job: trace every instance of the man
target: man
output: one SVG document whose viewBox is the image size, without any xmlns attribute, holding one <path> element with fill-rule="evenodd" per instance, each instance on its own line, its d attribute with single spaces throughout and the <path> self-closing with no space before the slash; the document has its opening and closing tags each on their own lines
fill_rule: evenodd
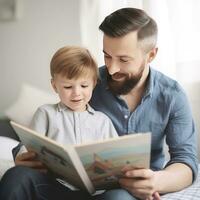
<svg viewBox="0 0 200 200">
<path fill-rule="evenodd" d="M 96 87 L 92 98 L 91 105 L 96 109 L 104 112 L 110 117 L 119 135 L 131 134 L 152 131 L 152 145 L 150 169 L 123 169 L 125 177 L 119 180 L 122 189 L 111 190 L 92 198 L 96 200 L 127 200 L 142 199 L 146 200 L 159 199 L 159 194 L 181 190 L 189 185 L 195 180 L 197 173 L 197 163 L 195 139 L 195 131 L 191 113 L 186 96 L 177 82 L 156 71 L 149 67 L 150 62 L 155 58 L 157 51 L 156 43 L 157 37 L 157 26 L 154 20 L 147 15 L 144 11 L 133 8 L 123 8 L 107 16 L 100 26 L 100 30 L 104 32 L 103 45 L 103 49 L 105 60 L 105 66 L 100 69 L 101 80 Z M 90 197 L 84 193 L 69 191 L 59 184 L 45 175 L 34 170 L 29 170 L 23 167 L 15 167 L 6 173 L 1 184 L 0 198 L 9 199 L 35 199 L 72 199 L 89 199 Z M 166 164 L 163 152 L 163 142 L 165 138 L 169 147 L 170 159 Z"/>
<path fill-rule="evenodd" d="M 152 132 L 152 139 L 151 162 L 150 169 L 124 170 L 126 177 L 120 180 L 121 187 L 130 193 L 123 193 L 123 199 L 132 199 L 130 195 L 142 199 L 148 199 L 158 198 L 158 193 L 163 194 L 180 190 L 190 185 L 195 179 L 197 172 L 197 163 L 195 139 L 195 130 L 191 112 L 186 96 L 177 82 L 156 71 L 149 67 L 149 63 L 154 59 L 157 53 L 156 41 L 157 39 L 157 27 L 156 22 L 143 11 L 139 9 L 131 8 L 124 8 L 114 12 L 105 18 L 99 28 L 103 33 L 103 51 L 106 66 L 100 68 L 101 81 L 97 86 L 94 92 L 91 105 L 96 109 L 105 112 L 112 120 L 119 135 L 122 135 L 148 131 Z M 165 138 L 169 147 L 170 159 L 164 166 L 163 142 Z M 104 195 L 116 200 L 118 195 L 123 192 L 119 190 L 111 190 L 104 194 Z"/>
</svg>

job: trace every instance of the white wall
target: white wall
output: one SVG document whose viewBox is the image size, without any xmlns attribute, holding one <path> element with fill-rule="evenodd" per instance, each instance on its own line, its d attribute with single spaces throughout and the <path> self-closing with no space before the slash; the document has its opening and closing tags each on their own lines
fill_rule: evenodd
<svg viewBox="0 0 200 200">
<path fill-rule="evenodd" d="M 22 0 L 22 8 L 21 18 L 17 20 L 7 21 L 0 21 L 0 117 L 3 112 L 9 105 L 13 103 L 16 98 L 21 86 L 24 82 L 35 85 L 35 86 L 45 90 L 51 90 L 50 84 L 49 63 L 52 56 L 58 48 L 68 44 L 80 45 L 81 43 L 79 19 L 79 0 L 33 0 Z"/>
</svg>

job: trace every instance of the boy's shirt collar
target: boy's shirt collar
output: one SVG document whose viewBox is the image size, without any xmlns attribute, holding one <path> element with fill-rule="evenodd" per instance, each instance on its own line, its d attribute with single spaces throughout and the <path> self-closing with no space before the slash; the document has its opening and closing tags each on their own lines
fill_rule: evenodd
<svg viewBox="0 0 200 200">
<path fill-rule="evenodd" d="M 58 112 L 61 112 L 65 110 L 73 112 L 75 111 L 73 111 L 64 104 L 61 102 L 60 101 L 57 105 L 57 108 Z M 88 103 L 86 106 L 86 110 L 82 112 L 88 111 L 88 113 L 93 114 L 95 113 L 95 111 Z"/>
</svg>

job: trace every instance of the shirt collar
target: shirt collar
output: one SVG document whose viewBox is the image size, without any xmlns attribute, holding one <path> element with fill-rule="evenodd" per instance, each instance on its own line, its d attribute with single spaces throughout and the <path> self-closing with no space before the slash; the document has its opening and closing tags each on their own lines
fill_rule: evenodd
<svg viewBox="0 0 200 200">
<path fill-rule="evenodd" d="M 73 111 L 66 106 L 66 105 L 61 102 L 60 102 L 57 104 L 57 108 L 58 112 L 61 112 L 65 110 L 69 111 Z M 88 104 L 87 103 L 86 110 L 87 111 L 89 112 L 87 113 L 94 114 L 95 112 L 95 110 Z"/>
<path fill-rule="evenodd" d="M 154 85 L 155 75 L 156 75 L 155 70 L 153 70 L 150 66 L 149 71 L 149 73 L 148 78 L 146 90 L 144 94 L 144 98 L 148 96 L 152 97 Z"/>
</svg>

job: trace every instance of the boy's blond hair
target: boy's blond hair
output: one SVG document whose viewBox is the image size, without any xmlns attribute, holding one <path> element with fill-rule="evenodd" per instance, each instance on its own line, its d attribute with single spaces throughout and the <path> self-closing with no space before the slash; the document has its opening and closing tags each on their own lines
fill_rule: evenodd
<svg viewBox="0 0 200 200">
<path fill-rule="evenodd" d="M 93 76 L 95 82 L 97 82 L 98 78 L 98 69 L 97 64 L 94 59 L 90 53 L 86 48 L 74 46 L 66 46 L 64 47 L 59 49 L 53 56 L 50 65 L 50 70 L 52 78 L 54 78 L 56 74 L 62 75 L 63 76 L 69 79 L 76 79 L 82 77 L 88 76 Z"/>
</svg>

